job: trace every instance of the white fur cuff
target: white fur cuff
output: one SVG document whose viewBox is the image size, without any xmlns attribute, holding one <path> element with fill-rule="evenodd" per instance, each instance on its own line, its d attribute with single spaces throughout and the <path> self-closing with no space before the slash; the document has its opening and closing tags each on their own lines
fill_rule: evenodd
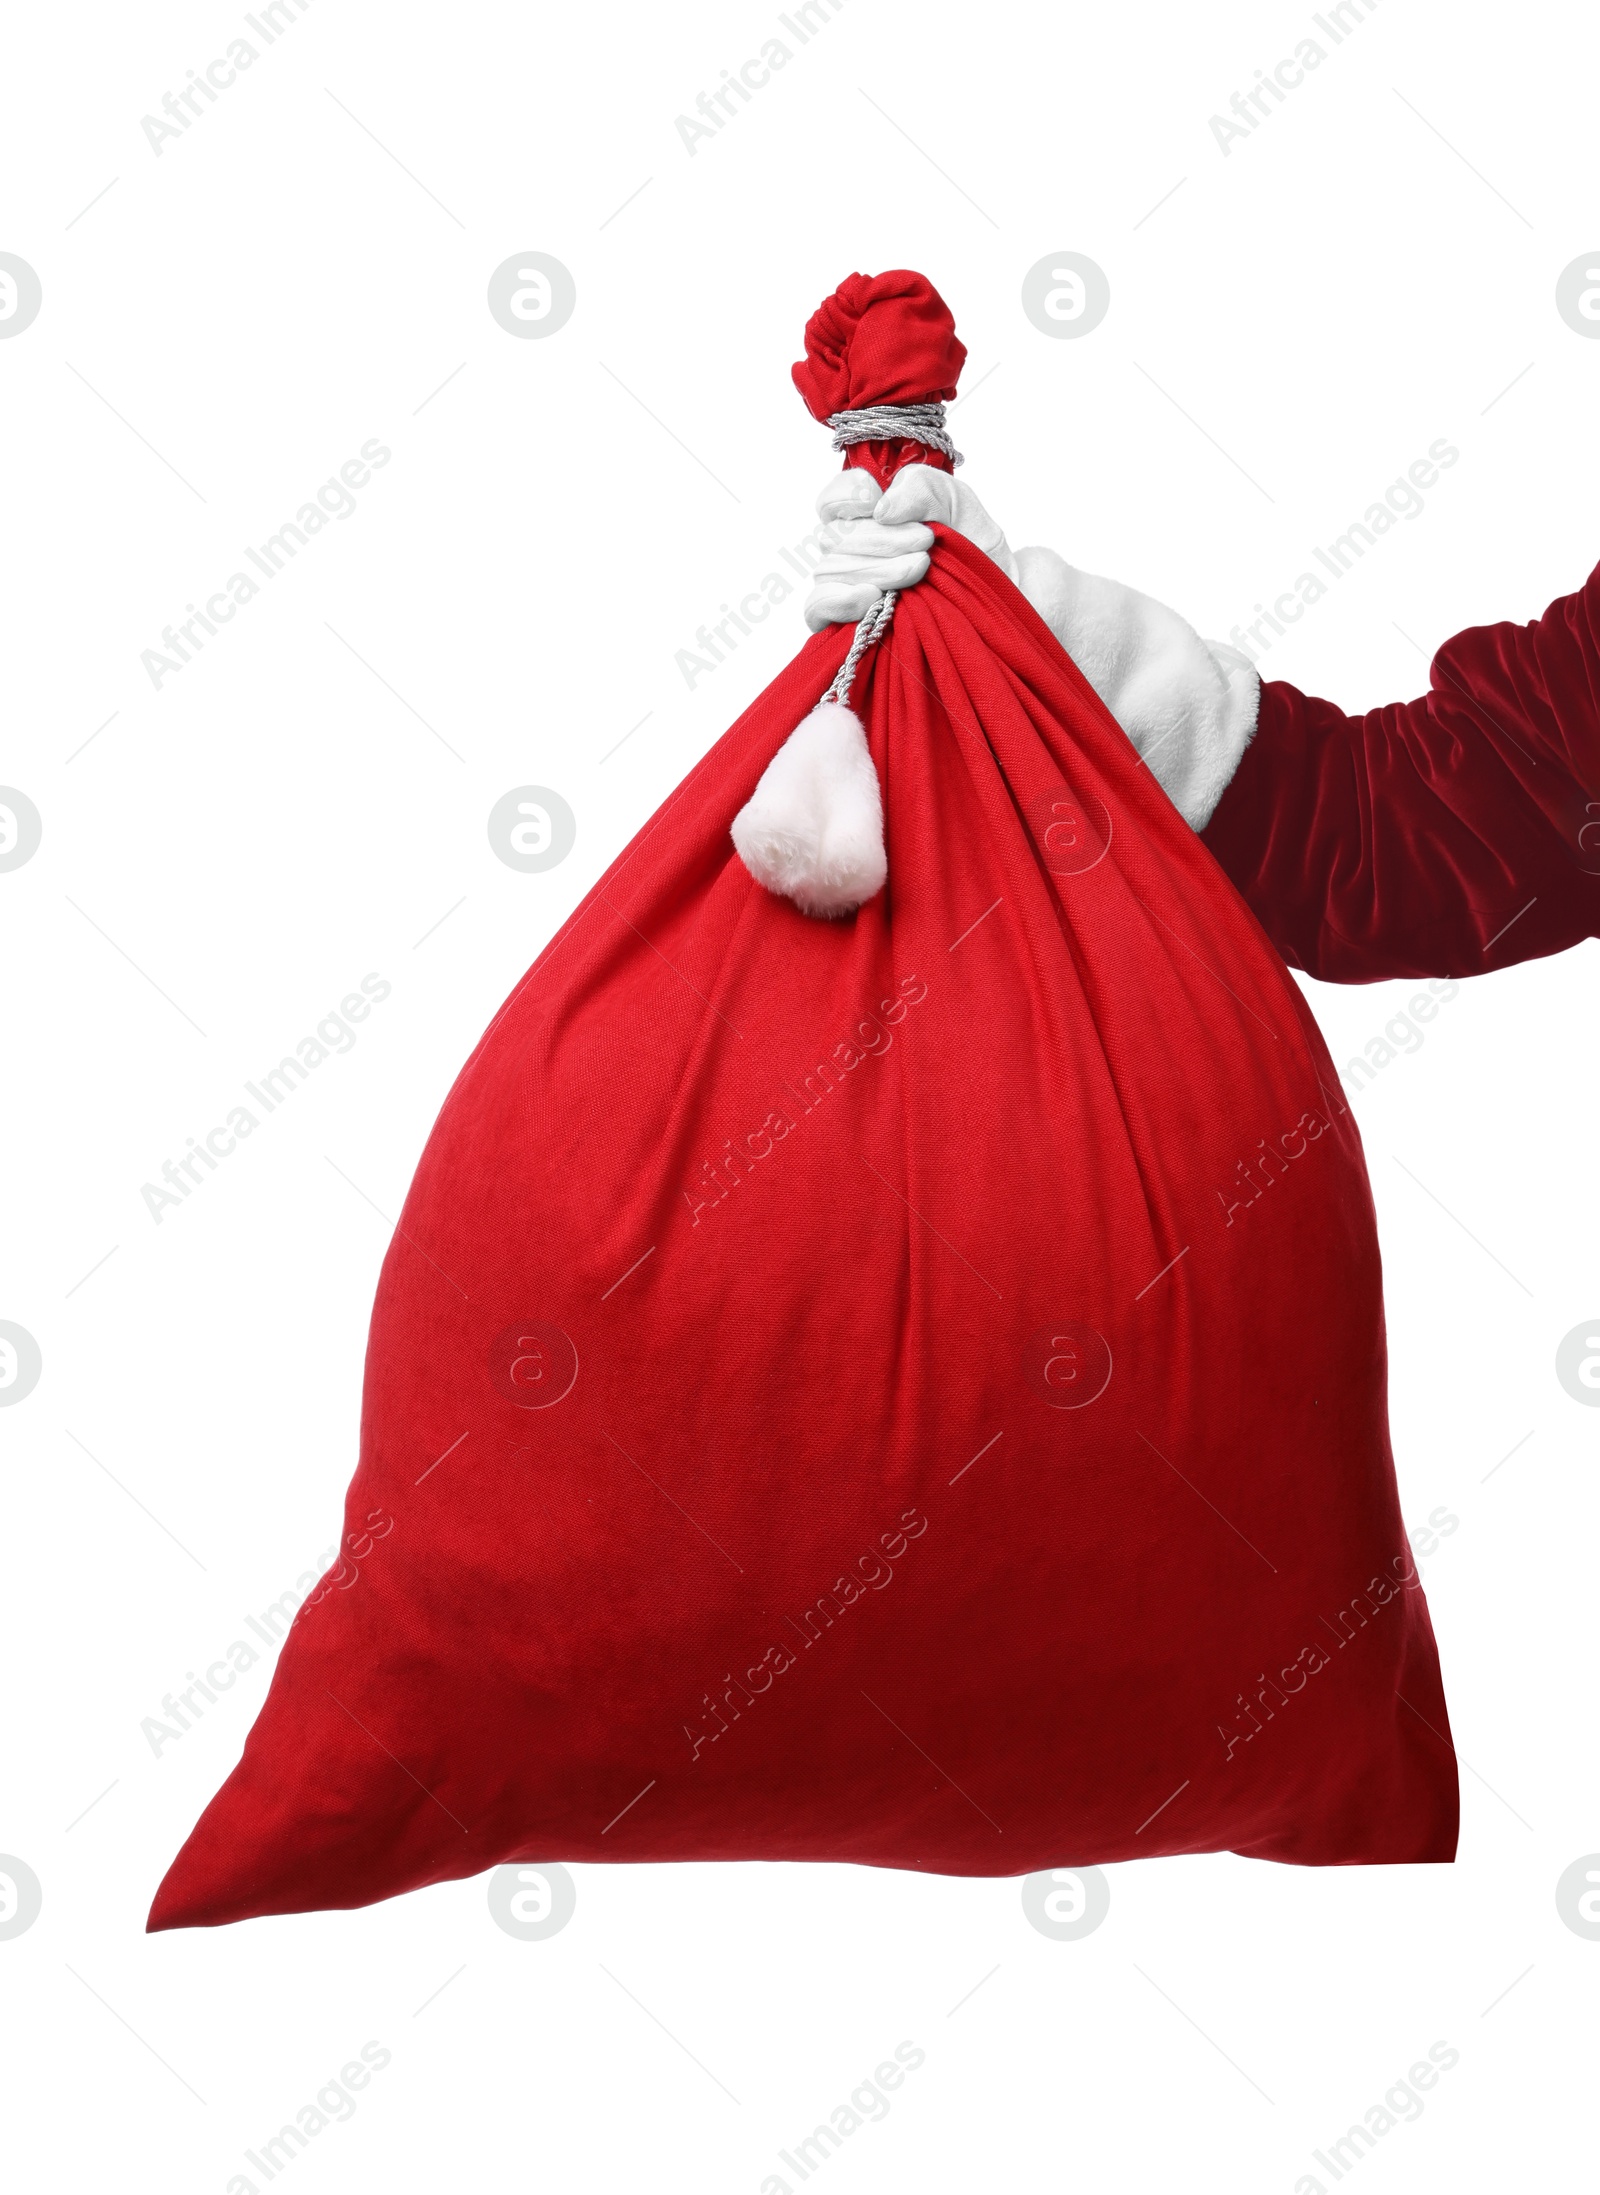
<svg viewBox="0 0 1600 2195">
<path fill-rule="evenodd" d="M 1114 716 L 1173 803 L 1197 832 L 1205 828 L 1253 735 L 1259 706 L 1259 679 L 1248 658 L 1225 644 L 1204 641 L 1176 612 L 1123 584 L 1077 570 L 1048 548 L 1026 548 L 1017 553 L 1018 585 Z"/>
</svg>

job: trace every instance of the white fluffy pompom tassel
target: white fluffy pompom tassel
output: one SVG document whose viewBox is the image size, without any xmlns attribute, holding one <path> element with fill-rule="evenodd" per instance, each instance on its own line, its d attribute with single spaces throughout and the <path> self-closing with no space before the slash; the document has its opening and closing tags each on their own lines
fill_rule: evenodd
<svg viewBox="0 0 1600 2195">
<path fill-rule="evenodd" d="M 849 706 L 826 696 L 790 736 L 769 765 L 749 802 L 734 820 L 731 834 L 736 849 L 753 878 L 771 892 L 791 898 L 805 914 L 835 918 L 851 913 L 881 890 L 887 874 L 880 786 L 861 721 Z"/>
</svg>

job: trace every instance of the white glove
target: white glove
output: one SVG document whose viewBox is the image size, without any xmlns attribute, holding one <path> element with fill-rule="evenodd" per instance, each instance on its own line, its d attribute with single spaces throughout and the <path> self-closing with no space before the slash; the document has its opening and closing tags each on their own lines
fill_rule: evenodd
<svg viewBox="0 0 1600 2195">
<path fill-rule="evenodd" d="M 999 566 L 1014 583 L 1017 578 L 1016 560 L 1003 533 L 972 490 L 951 473 L 921 464 L 903 468 L 892 480 L 874 514 L 881 524 L 894 525 L 916 520 L 941 523 L 964 536 Z"/>
<path fill-rule="evenodd" d="M 819 495 L 815 507 L 819 517 L 829 522 L 834 545 L 825 552 L 815 571 L 813 589 L 804 607 L 805 622 L 814 633 L 831 624 L 857 622 L 888 589 L 905 589 L 925 577 L 935 537 L 924 523 L 885 523 L 875 514 L 887 500 L 869 472 L 852 468 L 832 477 Z"/>
<path fill-rule="evenodd" d="M 821 558 L 804 611 L 807 626 L 815 633 L 829 624 L 857 622 L 887 591 L 908 589 L 925 577 L 934 540 L 927 521 L 937 521 L 963 534 L 1016 580 L 1015 563 L 1004 536 L 973 493 L 950 474 L 926 465 L 903 467 L 884 492 L 864 469 L 851 469 L 832 477 L 815 503 L 818 516 L 831 522 L 836 545 Z"/>
<path fill-rule="evenodd" d="M 908 589 L 926 575 L 933 538 L 925 522 L 941 522 L 974 543 L 1012 580 L 1058 639 L 1192 827 L 1204 829 L 1254 732 L 1260 684 L 1248 658 L 1224 644 L 1204 641 L 1176 612 L 1120 583 L 1078 571 L 1050 548 L 1013 550 L 974 492 L 952 474 L 917 464 L 902 469 L 880 497 L 869 474 L 856 469 L 834 477 L 817 501 L 819 516 L 842 520 L 840 546 L 822 559 L 804 613 L 810 629 L 857 620 L 889 589 Z"/>
</svg>

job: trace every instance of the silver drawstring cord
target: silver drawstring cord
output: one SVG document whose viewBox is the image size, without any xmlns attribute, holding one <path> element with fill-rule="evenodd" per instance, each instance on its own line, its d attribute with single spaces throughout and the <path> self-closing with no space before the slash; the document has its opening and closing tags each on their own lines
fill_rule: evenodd
<svg viewBox="0 0 1600 2195">
<path fill-rule="evenodd" d="M 897 591 L 891 590 L 883 595 L 859 621 L 849 650 L 823 700 L 846 706 L 858 666 L 867 650 L 883 636 L 891 622 L 898 597 Z"/>
</svg>

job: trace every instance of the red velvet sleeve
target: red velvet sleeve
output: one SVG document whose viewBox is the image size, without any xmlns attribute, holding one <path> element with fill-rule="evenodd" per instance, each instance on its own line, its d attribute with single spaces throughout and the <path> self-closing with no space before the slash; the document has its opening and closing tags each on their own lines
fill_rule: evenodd
<svg viewBox="0 0 1600 2195">
<path fill-rule="evenodd" d="M 1423 975 L 1462 976 L 1557 952 L 1600 932 L 1600 571 L 1599 567 L 1580 591 L 1557 601 L 1534 624 L 1473 627 L 1445 643 L 1433 661 L 1428 694 L 1353 717 L 1284 683 L 1265 682 L 1256 734 L 1203 836 L 1207 844 L 1288 962 L 1325 981 L 1358 982 Z"/>
</svg>

